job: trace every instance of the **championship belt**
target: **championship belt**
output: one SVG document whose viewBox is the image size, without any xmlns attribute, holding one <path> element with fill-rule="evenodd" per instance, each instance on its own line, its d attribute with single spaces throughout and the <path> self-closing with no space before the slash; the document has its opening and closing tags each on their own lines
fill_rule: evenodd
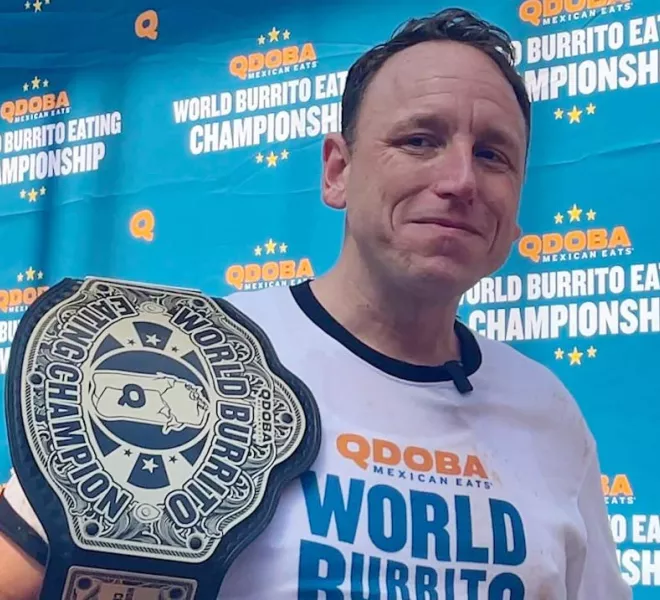
<svg viewBox="0 0 660 600">
<path fill-rule="evenodd" d="M 7 421 L 12 462 L 19 481 L 48 536 L 49 552 L 41 598 L 47 600 L 215 600 L 232 561 L 265 529 L 273 516 L 283 487 L 310 467 L 319 452 L 321 431 L 318 409 L 307 386 L 281 365 L 269 340 L 257 325 L 225 300 L 208 298 L 197 291 L 97 278 L 67 279 L 46 291 L 32 304 L 19 323 L 11 351 L 6 380 Z"/>
</svg>

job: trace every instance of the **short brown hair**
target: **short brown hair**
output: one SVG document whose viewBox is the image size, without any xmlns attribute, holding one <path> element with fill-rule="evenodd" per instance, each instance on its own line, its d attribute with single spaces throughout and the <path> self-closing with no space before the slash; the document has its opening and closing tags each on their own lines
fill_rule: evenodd
<svg viewBox="0 0 660 600">
<path fill-rule="evenodd" d="M 502 29 L 478 17 L 474 13 L 458 8 L 448 8 L 433 15 L 419 19 L 412 19 L 399 26 L 388 41 L 374 47 L 361 56 L 349 69 L 342 98 L 342 134 L 350 148 L 355 141 L 356 129 L 361 104 L 368 85 L 378 71 L 389 58 L 398 52 L 407 48 L 426 41 L 453 41 L 465 43 L 479 49 L 493 59 L 513 88 L 526 123 L 528 147 L 531 128 L 531 105 L 524 80 L 514 67 L 515 56 L 512 41 L 508 33 Z"/>
</svg>

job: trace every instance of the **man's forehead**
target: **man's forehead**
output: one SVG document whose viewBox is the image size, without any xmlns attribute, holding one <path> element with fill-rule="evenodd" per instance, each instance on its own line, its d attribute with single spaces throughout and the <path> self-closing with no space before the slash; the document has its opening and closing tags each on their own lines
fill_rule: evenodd
<svg viewBox="0 0 660 600">
<path fill-rule="evenodd" d="M 479 72 L 481 76 L 495 80 L 502 75 L 496 63 L 483 51 L 467 43 L 448 40 L 432 41 L 420 42 L 397 52 L 387 59 L 380 70 L 381 74 L 398 73 L 410 76 L 419 70 L 426 71 L 430 70 L 439 74 L 460 76 L 466 74 L 465 66 L 469 66 L 471 73 Z"/>
<path fill-rule="evenodd" d="M 470 46 L 453 42 L 424 42 L 401 51 L 388 59 L 372 81 L 365 97 L 365 104 L 370 104 L 369 111 L 386 112 L 391 116 L 414 111 L 433 113 L 434 105 L 448 95 L 464 92 L 471 92 L 475 99 L 489 112 L 499 112 L 512 115 L 512 119 L 518 120 L 522 119 L 514 90 L 495 62 L 481 51 Z"/>
<path fill-rule="evenodd" d="M 387 60 L 373 78 L 372 87 L 379 92 L 395 90 L 401 95 L 411 95 L 428 93 L 445 88 L 465 86 L 480 87 L 486 91 L 490 88 L 491 92 L 507 95 L 515 102 L 515 95 L 509 83 L 495 62 L 483 52 L 464 43 L 441 41 L 443 42 L 424 42 L 405 49 L 395 54 Z"/>
</svg>

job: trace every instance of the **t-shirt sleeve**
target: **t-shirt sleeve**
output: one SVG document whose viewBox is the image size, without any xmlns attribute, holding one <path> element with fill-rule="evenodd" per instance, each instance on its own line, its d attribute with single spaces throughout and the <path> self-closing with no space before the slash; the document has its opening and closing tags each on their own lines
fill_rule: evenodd
<svg viewBox="0 0 660 600">
<path fill-rule="evenodd" d="M 616 548 L 610 527 L 606 505 L 603 496 L 600 476 L 601 472 L 595 442 L 590 452 L 578 497 L 578 509 L 583 521 L 585 545 L 578 554 L 569 558 L 569 570 L 573 571 L 574 577 L 569 577 L 567 600 L 592 600 L 598 598 L 606 598 L 610 600 L 632 600 L 632 590 L 624 579 L 617 561 Z"/>
<path fill-rule="evenodd" d="M 25 552 L 42 565 L 46 564 L 48 553 L 47 539 L 45 532 L 20 485 L 17 477 L 13 474 L 0 494 L 0 532 L 10 539 Z"/>
</svg>

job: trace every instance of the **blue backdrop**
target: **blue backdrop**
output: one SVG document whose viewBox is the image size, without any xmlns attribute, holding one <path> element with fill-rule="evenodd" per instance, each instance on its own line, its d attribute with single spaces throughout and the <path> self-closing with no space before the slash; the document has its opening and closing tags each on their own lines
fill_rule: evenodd
<svg viewBox="0 0 660 600">
<path fill-rule="evenodd" d="M 126 0 L 91 4 L 66 0 L 3 0 L 0 10 L 0 232 L 4 251 L 0 266 L 0 373 L 4 375 L 16 324 L 33 298 L 62 277 L 92 274 L 199 288 L 210 295 L 296 282 L 327 270 L 338 255 L 343 215 L 322 207 L 319 194 L 322 135 L 340 128 L 340 98 L 346 71 L 360 53 L 389 35 L 399 21 L 443 8 L 443 2 L 335 1 L 326 8 L 305 2 L 210 3 L 205 0 Z M 660 6 L 656 0 L 466 0 L 464 5 L 506 28 L 517 41 L 519 63 L 534 101 L 532 153 L 521 216 L 524 233 L 504 270 L 466 294 L 460 313 L 478 332 L 510 343 L 554 370 L 576 396 L 598 441 L 602 462 L 604 499 L 608 504 L 623 572 L 640 600 L 660 597 L 660 483 L 654 474 L 660 386 L 653 371 L 660 349 L 660 209 L 657 187 L 660 141 Z M 10 463 L 3 421 L 0 427 L 0 482 L 9 476 Z"/>
</svg>

